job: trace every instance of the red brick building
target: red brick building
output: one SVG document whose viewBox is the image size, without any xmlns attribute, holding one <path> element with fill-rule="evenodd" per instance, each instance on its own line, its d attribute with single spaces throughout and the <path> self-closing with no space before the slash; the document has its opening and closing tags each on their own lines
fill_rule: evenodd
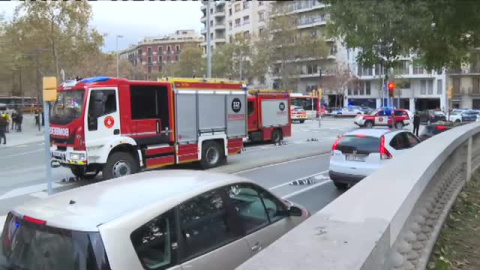
<svg viewBox="0 0 480 270">
<path fill-rule="evenodd" d="M 125 50 L 120 52 L 120 59 L 126 59 L 135 67 L 141 67 L 146 74 L 162 72 L 169 63 L 173 63 L 179 60 L 182 49 L 187 46 L 200 46 L 203 41 L 203 36 L 198 34 L 193 30 L 178 30 L 173 34 L 168 35 L 161 37 L 147 38 L 135 45 Z"/>
</svg>

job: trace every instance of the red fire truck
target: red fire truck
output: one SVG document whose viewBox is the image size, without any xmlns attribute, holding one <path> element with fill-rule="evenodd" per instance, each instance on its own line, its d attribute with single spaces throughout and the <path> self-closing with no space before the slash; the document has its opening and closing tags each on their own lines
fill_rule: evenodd
<svg viewBox="0 0 480 270">
<path fill-rule="evenodd" d="M 260 141 L 270 141 L 274 143 L 278 143 L 285 137 L 291 136 L 291 119 L 289 111 L 290 105 L 289 92 L 279 92 L 272 90 L 250 90 L 248 97 L 248 122 L 249 140 L 253 142 Z"/>
<path fill-rule="evenodd" d="M 70 168 L 75 176 L 86 178 L 92 178 L 101 171 L 105 180 L 135 173 L 143 169 L 151 169 L 173 164 L 200 161 L 202 168 L 211 168 L 225 163 L 228 156 L 240 153 L 243 148 L 243 138 L 247 137 L 247 92 L 241 83 L 225 81 L 206 81 L 202 79 L 172 79 L 157 82 L 149 81 L 132 81 L 123 79 L 104 77 L 97 77 L 63 83 L 58 90 L 58 98 L 52 108 L 50 133 L 51 143 L 52 165 L 61 165 Z"/>
</svg>

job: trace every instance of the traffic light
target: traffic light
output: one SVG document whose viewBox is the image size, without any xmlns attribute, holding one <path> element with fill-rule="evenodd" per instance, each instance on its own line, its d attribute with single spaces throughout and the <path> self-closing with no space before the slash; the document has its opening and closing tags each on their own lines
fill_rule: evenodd
<svg viewBox="0 0 480 270">
<path fill-rule="evenodd" d="M 395 82 L 389 82 L 387 86 L 389 92 L 389 96 L 392 97 L 394 96 L 395 89 L 396 85 Z"/>
</svg>

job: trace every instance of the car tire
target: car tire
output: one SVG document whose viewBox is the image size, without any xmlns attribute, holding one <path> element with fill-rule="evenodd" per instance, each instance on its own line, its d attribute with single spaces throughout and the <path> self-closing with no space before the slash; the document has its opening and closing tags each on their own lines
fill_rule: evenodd
<svg viewBox="0 0 480 270">
<path fill-rule="evenodd" d="M 282 131 L 277 129 L 272 132 L 271 142 L 274 144 L 278 144 L 281 141 L 283 136 L 282 135 Z M 299 122 L 303 123 L 302 121 Z"/>
<path fill-rule="evenodd" d="M 368 128 L 373 128 L 374 125 L 372 121 L 368 121 L 366 122 L 365 123 L 365 127 Z"/>
<path fill-rule="evenodd" d="M 75 167 L 71 167 L 70 169 L 73 175 L 78 178 L 86 180 L 90 180 L 93 179 L 98 175 L 99 171 L 97 170 L 92 174 L 88 174 L 88 175 L 85 173 L 87 169 L 82 166 L 73 166 Z"/>
<path fill-rule="evenodd" d="M 458 119 L 454 122 L 458 123 L 462 122 Z"/>
<path fill-rule="evenodd" d="M 402 129 L 404 125 L 402 122 L 396 122 L 395 124 L 395 128 L 398 129 Z"/>
<path fill-rule="evenodd" d="M 137 161 L 130 153 L 124 152 L 115 152 L 108 157 L 107 163 L 104 167 L 102 171 L 103 179 L 106 180 L 120 177 L 128 175 L 137 173 L 139 170 L 139 165 Z"/>
<path fill-rule="evenodd" d="M 219 144 L 214 141 L 208 141 L 203 144 L 202 149 L 202 157 L 200 163 L 201 167 L 204 169 L 208 169 L 216 167 L 224 163 L 225 158 L 225 154 L 223 148 Z"/>
<path fill-rule="evenodd" d="M 304 120 L 303 120 L 298 121 L 302 124 L 306 121 Z"/>
<path fill-rule="evenodd" d="M 334 182 L 335 187 L 339 190 L 347 190 L 348 186 L 348 184 L 344 183 Z"/>
</svg>

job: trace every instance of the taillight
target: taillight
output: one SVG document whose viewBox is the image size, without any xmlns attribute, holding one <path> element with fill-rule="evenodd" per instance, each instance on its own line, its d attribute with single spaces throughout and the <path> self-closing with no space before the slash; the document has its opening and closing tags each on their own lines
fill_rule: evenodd
<svg viewBox="0 0 480 270">
<path fill-rule="evenodd" d="M 447 129 L 447 127 L 445 126 L 440 125 L 438 126 L 437 127 L 438 130 L 442 130 L 442 131 Z"/>
<path fill-rule="evenodd" d="M 381 136 L 380 151 L 381 160 L 382 159 L 391 159 L 392 157 L 391 153 L 386 149 L 385 144 L 385 137 L 383 136 Z"/>
<path fill-rule="evenodd" d="M 337 150 L 338 146 L 338 145 L 343 137 L 342 135 L 341 137 L 339 137 L 333 145 L 332 147 L 332 151 Z"/>
<path fill-rule="evenodd" d="M 41 225 L 46 225 L 46 221 L 34 218 L 27 216 L 22 217 L 27 221 L 30 222 Z"/>
</svg>

